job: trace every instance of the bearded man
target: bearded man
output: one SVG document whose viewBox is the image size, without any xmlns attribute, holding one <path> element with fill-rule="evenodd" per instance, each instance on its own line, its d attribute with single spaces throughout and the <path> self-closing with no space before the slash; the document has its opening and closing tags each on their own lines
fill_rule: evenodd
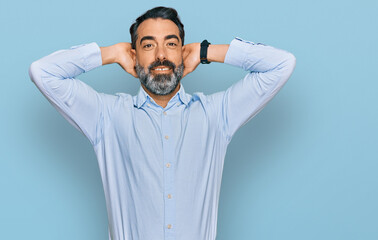
<svg viewBox="0 0 378 240">
<path fill-rule="evenodd" d="M 131 43 L 123 42 L 101 48 L 94 42 L 57 51 L 32 63 L 29 69 L 31 79 L 46 98 L 69 122 L 86 136 L 91 143 L 96 154 L 103 184 L 108 215 L 109 240 L 212 240 L 216 239 L 218 204 L 223 166 L 227 147 L 236 131 L 256 114 L 274 97 L 291 75 L 295 67 L 296 59 L 291 53 L 273 47 L 236 38 L 229 44 L 211 44 L 206 40 L 184 45 L 184 27 L 175 9 L 163 7 L 156 7 L 141 15 L 130 28 Z M 207 64 L 213 62 L 226 63 L 243 69 L 248 72 L 244 78 L 236 82 L 224 91 L 208 95 L 201 93 L 187 94 L 181 83 L 182 78 L 196 69 L 200 63 Z M 99 93 L 75 77 L 100 66 L 117 62 L 126 72 L 140 80 L 141 86 L 136 97 L 126 93 L 109 94 Z M 215 79 L 203 79 L 217 84 Z"/>
</svg>

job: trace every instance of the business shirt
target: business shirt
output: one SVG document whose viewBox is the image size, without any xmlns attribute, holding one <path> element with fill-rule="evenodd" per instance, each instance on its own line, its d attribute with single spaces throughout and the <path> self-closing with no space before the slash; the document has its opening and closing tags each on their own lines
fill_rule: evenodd
<svg viewBox="0 0 378 240">
<path fill-rule="evenodd" d="M 227 147 L 236 130 L 258 113 L 286 82 L 294 70 L 296 59 L 291 53 L 262 44 L 236 38 L 231 41 L 224 63 L 245 69 L 248 73 L 244 78 L 236 82 L 226 90 L 209 95 L 201 93 L 188 94 L 180 83 L 180 89 L 164 109 L 160 106 L 141 88 L 136 96 L 125 93 L 118 93 L 114 95 L 99 93 L 75 77 L 102 65 L 101 50 L 95 42 L 74 46 L 69 49 L 57 51 L 32 63 L 29 69 L 31 79 L 46 98 L 71 124 L 85 135 L 92 144 L 97 157 L 105 195 L 108 218 L 109 240 L 212 240 L 216 239 L 218 204 L 224 160 Z M 216 81 L 210 78 L 206 81 Z"/>
</svg>

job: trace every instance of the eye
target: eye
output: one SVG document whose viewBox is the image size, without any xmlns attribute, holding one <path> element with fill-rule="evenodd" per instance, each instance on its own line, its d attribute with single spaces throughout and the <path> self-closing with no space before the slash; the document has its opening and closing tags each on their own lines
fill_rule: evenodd
<svg viewBox="0 0 378 240">
<path fill-rule="evenodd" d="M 152 46 L 152 44 L 146 44 L 142 47 L 145 48 L 151 48 Z"/>
<path fill-rule="evenodd" d="M 169 45 L 167 46 L 173 47 L 177 46 L 177 44 L 173 42 L 171 42 L 167 44 Z"/>
</svg>

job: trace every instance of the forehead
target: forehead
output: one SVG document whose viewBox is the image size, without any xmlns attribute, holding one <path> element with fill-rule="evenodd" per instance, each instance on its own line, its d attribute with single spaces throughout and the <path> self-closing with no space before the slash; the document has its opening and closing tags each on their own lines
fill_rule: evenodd
<svg viewBox="0 0 378 240">
<path fill-rule="evenodd" d="M 142 22 L 139 26 L 137 30 L 138 36 L 138 40 L 145 36 L 152 36 L 158 39 L 164 39 L 165 36 L 175 34 L 173 35 L 177 35 L 179 38 L 179 30 L 177 26 L 173 21 L 166 19 L 158 18 L 154 19 L 150 18 Z"/>
</svg>

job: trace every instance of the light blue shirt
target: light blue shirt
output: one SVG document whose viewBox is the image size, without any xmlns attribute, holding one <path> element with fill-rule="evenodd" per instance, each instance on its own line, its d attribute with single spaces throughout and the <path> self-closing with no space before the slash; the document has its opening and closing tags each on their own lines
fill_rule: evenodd
<svg viewBox="0 0 378 240">
<path fill-rule="evenodd" d="M 215 240 L 217 231 L 218 204 L 224 160 L 227 147 L 236 131 L 262 109 L 274 96 L 289 78 L 295 68 L 296 60 L 291 53 L 267 45 L 250 42 L 237 38 L 231 42 L 224 62 L 243 69 L 248 72 L 246 76 L 224 91 L 209 95 L 201 93 L 187 94 L 181 84 L 179 90 L 164 109 L 156 103 L 141 87 L 136 97 L 125 93 L 118 93 L 114 95 L 99 93 L 75 77 L 101 66 L 102 62 L 100 47 L 94 42 L 75 46 L 69 49 L 57 51 L 32 63 L 29 69 L 31 79 L 46 98 L 69 122 L 89 139 L 96 154 L 103 184 L 109 223 L 109 240 Z"/>
</svg>

